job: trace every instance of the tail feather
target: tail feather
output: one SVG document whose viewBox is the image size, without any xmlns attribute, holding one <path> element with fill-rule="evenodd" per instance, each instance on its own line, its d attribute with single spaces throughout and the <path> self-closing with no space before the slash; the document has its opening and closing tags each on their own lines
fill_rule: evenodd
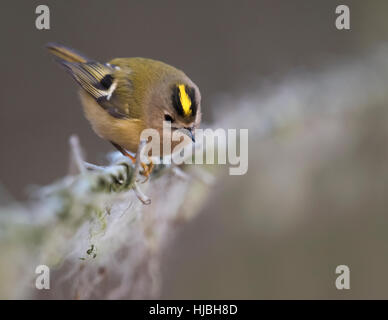
<svg viewBox="0 0 388 320">
<path fill-rule="evenodd" d="M 62 61 L 64 61 L 72 63 L 85 63 L 91 60 L 79 53 L 75 50 L 56 43 L 48 43 L 46 46 L 48 50 Z"/>
<path fill-rule="evenodd" d="M 80 54 L 74 50 L 55 43 L 50 43 L 46 45 L 50 52 L 57 57 L 58 62 L 67 70 L 81 87 L 86 92 L 95 99 L 98 104 L 112 116 L 119 119 L 127 118 L 128 116 L 127 112 L 119 109 L 121 105 L 117 103 L 117 97 L 115 97 L 114 92 L 117 86 L 118 82 L 114 79 L 114 75 L 116 68 L 108 63 L 104 64 L 91 60 Z"/>
</svg>

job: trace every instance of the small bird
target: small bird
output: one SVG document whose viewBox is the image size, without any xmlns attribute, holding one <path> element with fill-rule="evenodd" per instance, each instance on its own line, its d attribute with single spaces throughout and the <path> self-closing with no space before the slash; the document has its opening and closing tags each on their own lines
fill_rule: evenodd
<svg viewBox="0 0 388 320">
<path fill-rule="evenodd" d="M 182 132 L 186 133 L 195 143 L 195 129 L 199 126 L 201 119 L 201 94 L 196 84 L 182 71 L 162 62 L 150 59 L 137 57 L 133 58 L 116 58 L 106 63 L 102 63 L 89 59 L 75 50 L 56 43 L 48 43 L 47 48 L 56 57 L 58 62 L 65 67 L 80 86 L 80 96 L 85 115 L 97 135 L 110 142 L 123 154 L 135 162 L 136 157 L 127 152 L 137 153 L 140 142 L 140 136 L 142 131 L 149 128 L 156 129 L 160 136 L 160 155 L 152 154 L 152 156 L 161 156 L 169 151 L 163 152 L 163 121 L 171 122 L 171 131 L 183 129 Z M 152 163 L 148 166 L 142 163 L 143 173 L 147 179 L 152 169 Z M 178 141 L 171 141 L 171 150 L 175 151 L 174 147 L 184 145 Z"/>
</svg>

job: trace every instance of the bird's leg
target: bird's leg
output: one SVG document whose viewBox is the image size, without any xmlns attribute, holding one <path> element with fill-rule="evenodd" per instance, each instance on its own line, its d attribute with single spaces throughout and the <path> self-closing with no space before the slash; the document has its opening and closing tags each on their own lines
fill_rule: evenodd
<svg viewBox="0 0 388 320">
<path fill-rule="evenodd" d="M 123 148 L 119 145 L 113 142 L 111 142 L 113 146 L 119 150 L 123 155 L 129 158 L 130 158 L 134 165 L 136 162 L 136 158 L 134 157 L 130 154 Z"/>
<path fill-rule="evenodd" d="M 153 162 L 150 159 L 150 163 L 148 165 L 144 163 L 141 163 L 142 169 L 143 167 L 143 171 L 142 173 L 145 177 L 144 181 L 141 183 L 143 183 L 147 182 L 152 171 L 154 166 Z"/>
<path fill-rule="evenodd" d="M 154 166 L 152 162 L 152 160 L 149 165 L 146 164 L 142 162 L 140 162 L 141 167 L 142 166 L 143 170 L 141 173 L 144 177 L 145 175 L 145 180 L 142 182 L 144 183 L 148 180 Z M 134 165 L 135 163 L 136 165 L 136 157 L 134 157 L 123 148 L 119 145 L 113 142 L 111 142 L 113 146 L 119 150 L 123 155 L 129 158 L 130 158 Z"/>
<path fill-rule="evenodd" d="M 139 167 L 141 164 L 145 173 L 145 169 L 146 170 L 144 166 L 147 166 L 140 161 L 140 157 L 141 151 L 144 146 L 143 142 L 140 143 L 138 152 L 137 153 L 136 158 L 129 154 L 125 149 L 118 145 L 112 142 L 111 142 L 122 154 L 130 159 L 135 165 L 134 171 L 134 175 L 135 177 L 138 175 L 139 171 Z M 144 195 L 138 186 L 137 181 L 135 181 L 133 185 L 133 189 L 135 193 L 138 198 L 143 204 L 147 205 L 151 203 L 151 199 Z M 146 179 L 148 179 L 149 173 L 146 177 Z"/>
</svg>

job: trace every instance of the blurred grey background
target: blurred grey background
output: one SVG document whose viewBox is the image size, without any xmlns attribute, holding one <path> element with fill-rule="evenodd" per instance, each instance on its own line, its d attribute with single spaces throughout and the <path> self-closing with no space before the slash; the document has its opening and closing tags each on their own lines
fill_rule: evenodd
<svg viewBox="0 0 388 320">
<path fill-rule="evenodd" d="M 68 137 L 74 133 L 78 134 L 90 160 L 102 162 L 104 153 L 113 147 L 96 136 L 83 116 L 76 90 L 76 84 L 53 60 L 43 47 L 50 40 L 68 45 L 95 59 L 106 61 L 114 57 L 127 56 L 142 56 L 162 60 L 184 70 L 200 87 L 203 97 L 204 121 L 213 121 L 214 117 L 210 111 L 212 97 L 219 93 L 239 94 L 253 87 L 257 79 L 269 76 L 279 77 L 295 68 L 319 68 L 326 62 L 335 60 L 338 56 L 353 55 L 387 38 L 386 17 L 385 13 L 388 5 L 385 1 L 347 1 L 351 8 L 351 31 L 339 31 L 334 27 L 336 1 L 194 1 L 47 1 L 51 11 L 51 31 L 40 31 L 35 28 L 35 9 L 42 1 L 21 2 L 4 0 L 0 4 L 3 14 L 0 24 L 0 30 L 2 43 L 1 62 L 2 77 L 0 92 L 0 142 L 1 146 L 0 179 L 12 195 L 19 199 L 24 197 L 26 184 L 46 184 L 67 172 L 68 160 Z"/>
<path fill-rule="evenodd" d="M 121 56 L 142 56 L 164 61 L 184 70 L 198 85 L 202 91 L 204 122 L 215 123 L 223 108 L 212 110 L 216 96 L 226 94 L 234 98 L 257 89 L 257 84 L 268 79 L 281 79 L 292 71 L 320 72 L 326 67 L 369 52 L 388 39 L 388 1 L 378 1 L 236 1 L 47 1 L 51 11 L 51 31 L 40 31 L 35 28 L 35 9 L 42 1 L 17 2 L 6 0 L 0 3 L 2 15 L 0 22 L 1 43 L 0 130 L 1 157 L 0 162 L 0 181 L 15 199 L 26 199 L 25 187 L 32 184 L 47 184 L 67 173 L 70 134 L 78 134 L 90 162 L 101 163 L 106 152 L 113 149 L 110 145 L 96 136 L 83 116 L 73 80 L 55 64 L 44 48 L 45 43 L 53 41 L 73 47 L 95 59 L 104 61 Z M 175 244 L 167 252 L 163 267 L 163 298 L 356 298 L 387 297 L 388 278 L 384 273 L 388 264 L 386 254 L 388 239 L 384 228 L 375 228 L 388 225 L 385 215 L 385 180 L 375 186 L 373 176 L 368 176 L 366 189 L 357 189 L 339 205 L 330 193 L 331 183 L 323 181 L 325 165 L 316 171 L 320 185 L 303 206 L 293 205 L 294 196 L 284 196 L 300 185 L 285 185 L 276 198 L 267 197 L 268 188 L 254 183 L 267 171 L 276 173 L 278 167 L 288 166 L 284 159 L 292 159 L 288 169 L 303 164 L 298 155 L 310 155 L 327 149 L 316 150 L 312 141 L 306 149 L 298 149 L 296 145 L 282 142 L 276 145 L 263 143 L 251 152 L 257 156 L 246 177 L 226 177 L 198 218 L 182 229 Z M 315 212 L 286 232 L 272 233 L 261 224 L 254 224 L 250 218 L 264 211 L 268 214 L 287 211 Z M 337 264 L 353 264 L 356 284 L 350 292 L 340 292 L 334 289 L 334 271 Z M 340 4 L 348 4 L 351 11 L 351 31 L 338 31 L 335 27 L 335 7 Z M 343 143 L 325 163 L 337 173 L 348 166 L 344 163 L 338 169 Z M 360 126 L 375 127 L 375 121 L 386 119 L 384 111 L 376 111 L 376 117 Z M 387 133 L 376 129 L 381 143 L 370 153 L 382 149 Z M 369 183 L 376 187 L 364 201 L 354 202 L 369 189 Z M 356 159 L 363 153 L 357 148 L 346 153 Z M 375 140 L 362 131 L 360 135 L 373 145 Z M 335 213 L 357 212 L 356 218 L 345 214 L 338 217 Z M 309 135 L 309 130 L 304 130 L 297 141 Z M 386 154 L 382 151 L 375 156 L 385 160 Z M 359 165 L 362 169 L 367 160 L 361 159 Z M 385 105 L 378 105 L 375 110 L 384 109 Z M 376 177 L 386 177 L 376 171 Z M 262 164 L 273 163 L 270 168 Z"/>
</svg>

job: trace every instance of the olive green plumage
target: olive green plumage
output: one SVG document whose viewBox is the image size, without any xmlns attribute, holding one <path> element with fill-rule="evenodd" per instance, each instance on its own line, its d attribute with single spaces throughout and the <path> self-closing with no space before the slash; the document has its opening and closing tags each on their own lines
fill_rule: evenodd
<svg viewBox="0 0 388 320">
<path fill-rule="evenodd" d="M 201 118 L 200 102 L 201 98 L 198 87 L 181 71 L 169 65 L 159 61 L 143 58 L 116 58 L 106 63 L 101 63 L 90 59 L 69 48 L 56 44 L 47 44 L 49 51 L 57 57 L 59 63 L 65 67 L 81 87 L 81 100 L 84 107 L 85 114 L 97 134 L 120 148 L 135 152 L 140 141 L 140 132 L 148 127 L 158 130 L 162 137 L 164 120 L 170 121 L 172 130 L 187 129 L 188 134 L 194 141 L 194 131 L 199 125 Z"/>
</svg>

